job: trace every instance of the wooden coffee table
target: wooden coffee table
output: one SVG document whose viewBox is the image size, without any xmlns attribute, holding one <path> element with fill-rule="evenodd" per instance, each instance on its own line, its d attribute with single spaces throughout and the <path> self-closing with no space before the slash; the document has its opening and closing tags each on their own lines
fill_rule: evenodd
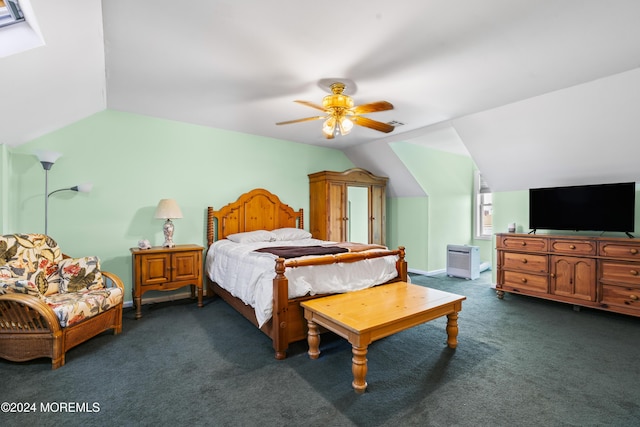
<svg viewBox="0 0 640 427">
<path fill-rule="evenodd" d="M 309 357 L 316 360 L 319 356 L 320 333 L 319 326 L 331 331 L 348 340 L 352 346 L 352 365 L 353 379 L 352 386 L 357 393 L 362 393 L 366 390 L 367 354 L 368 345 L 374 341 L 412 327 L 446 315 L 447 319 L 446 331 L 448 336 L 447 345 L 451 348 L 456 348 L 457 344 L 458 327 L 457 323 L 458 313 L 462 308 L 462 302 L 467 297 L 403 282 L 397 282 L 367 289 L 309 300 L 301 303 L 308 323 Z"/>
</svg>

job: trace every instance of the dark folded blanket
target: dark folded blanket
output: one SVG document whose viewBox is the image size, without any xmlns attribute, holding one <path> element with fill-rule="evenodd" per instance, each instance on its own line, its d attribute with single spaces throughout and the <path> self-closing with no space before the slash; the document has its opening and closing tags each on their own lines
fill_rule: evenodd
<svg viewBox="0 0 640 427">
<path fill-rule="evenodd" d="M 254 250 L 257 252 L 264 252 L 273 254 L 279 257 L 287 259 L 292 258 L 311 255 L 325 255 L 343 253 L 350 251 L 346 248 L 335 246 L 276 246 L 274 247 L 267 247 Z"/>
</svg>

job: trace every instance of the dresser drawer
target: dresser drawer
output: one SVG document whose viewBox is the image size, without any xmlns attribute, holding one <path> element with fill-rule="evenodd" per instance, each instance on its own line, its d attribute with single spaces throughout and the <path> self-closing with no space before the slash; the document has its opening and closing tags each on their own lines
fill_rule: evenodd
<svg viewBox="0 0 640 427">
<path fill-rule="evenodd" d="M 523 253 L 509 252 L 503 252 L 503 259 L 502 268 L 505 269 L 519 270 L 527 272 L 535 272 L 544 273 L 548 272 L 548 256 Z"/>
<path fill-rule="evenodd" d="M 571 255 L 596 255 L 597 251 L 597 246 L 595 241 L 583 240 L 552 239 L 550 243 L 551 251 L 557 253 Z"/>
<path fill-rule="evenodd" d="M 618 242 L 599 242 L 599 255 L 604 257 L 608 257 L 632 260 L 640 260 L 640 245 L 636 244 L 626 244 Z"/>
<path fill-rule="evenodd" d="M 603 281 L 623 283 L 627 284 L 640 285 L 640 264 L 609 261 L 601 261 L 601 278 Z"/>
<path fill-rule="evenodd" d="M 640 288 L 620 286 L 610 285 L 602 285 L 602 293 L 600 302 L 603 304 L 628 308 L 640 311 Z"/>
<path fill-rule="evenodd" d="M 548 249 L 548 239 L 540 237 L 514 236 L 502 235 L 497 243 L 498 247 L 502 249 L 508 249 L 546 252 Z"/>
<path fill-rule="evenodd" d="M 548 292 L 548 276 L 544 275 L 537 275 L 519 272 L 505 271 L 503 273 L 505 287 L 511 288 L 516 291 L 520 290 L 524 291 L 528 290 L 529 291 L 540 292 L 544 293 Z"/>
</svg>

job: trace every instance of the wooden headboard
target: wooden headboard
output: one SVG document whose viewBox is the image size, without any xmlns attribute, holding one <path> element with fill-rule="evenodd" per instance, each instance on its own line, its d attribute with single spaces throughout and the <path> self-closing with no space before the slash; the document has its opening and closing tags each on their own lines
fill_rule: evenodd
<svg viewBox="0 0 640 427">
<path fill-rule="evenodd" d="M 237 200 L 216 211 L 210 206 L 207 210 L 207 241 L 209 247 L 214 241 L 226 238 L 229 234 L 259 230 L 271 230 L 286 227 L 293 227 L 302 229 L 304 227 L 303 210 L 296 211 L 288 205 L 282 203 L 276 195 L 264 189 L 255 189 L 241 195 Z"/>
</svg>

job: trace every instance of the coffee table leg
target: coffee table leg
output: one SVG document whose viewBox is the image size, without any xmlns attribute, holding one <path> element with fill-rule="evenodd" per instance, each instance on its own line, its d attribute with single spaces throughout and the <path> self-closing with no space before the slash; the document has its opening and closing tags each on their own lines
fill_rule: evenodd
<svg viewBox="0 0 640 427">
<path fill-rule="evenodd" d="M 317 359 L 320 354 L 319 346 L 320 342 L 320 335 L 318 332 L 318 328 L 316 324 L 312 321 L 308 319 L 307 325 L 308 323 L 308 343 L 309 347 L 308 354 L 311 359 Z"/>
<path fill-rule="evenodd" d="M 448 347 L 452 348 L 456 348 L 457 346 L 458 325 L 457 321 L 459 313 L 455 312 L 447 315 L 447 320 L 448 318 L 446 329 L 448 337 L 447 341 Z"/>
<path fill-rule="evenodd" d="M 367 369 L 367 360 L 366 356 L 367 352 L 367 347 L 360 347 L 352 346 L 352 371 L 354 379 L 352 385 L 356 393 L 360 394 L 365 392 L 367 385 L 366 379 Z"/>
</svg>

